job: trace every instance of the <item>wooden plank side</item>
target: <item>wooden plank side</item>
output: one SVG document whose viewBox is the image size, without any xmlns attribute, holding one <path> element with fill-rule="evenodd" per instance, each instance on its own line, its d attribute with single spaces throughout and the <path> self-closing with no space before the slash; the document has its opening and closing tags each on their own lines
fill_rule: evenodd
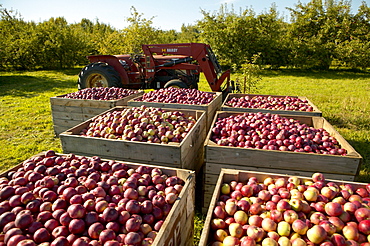
<svg viewBox="0 0 370 246">
<path fill-rule="evenodd" d="M 62 133 L 60 137 L 64 154 L 65 153 L 69 153 L 78 152 L 83 154 L 108 156 L 114 159 L 118 159 L 128 161 L 139 161 L 149 162 L 170 163 L 174 166 L 181 166 L 181 155 L 179 146 L 168 145 L 151 143 L 135 142 L 119 140 L 112 140 L 100 138 L 90 138 L 73 135 L 69 135 Z"/>
<path fill-rule="evenodd" d="M 311 175 L 315 172 L 309 172 L 290 170 L 274 169 L 264 168 L 245 166 L 226 166 L 222 164 L 206 163 L 204 164 L 206 170 L 204 176 L 204 185 L 213 185 L 215 184 L 215 180 L 218 176 L 222 168 L 250 171 L 263 172 L 270 172 L 282 174 L 286 175 L 303 176 L 313 176 Z M 327 178 L 348 181 L 354 181 L 356 176 L 336 174 L 330 173 L 324 173 L 322 172 Z"/>
<path fill-rule="evenodd" d="M 250 108 L 236 108 L 226 105 L 228 101 L 232 98 L 240 98 L 246 96 L 270 96 L 272 97 L 283 98 L 287 96 L 278 95 L 274 95 L 252 94 L 230 93 L 226 98 L 223 103 L 220 110 L 225 111 L 246 112 L 261 112 L 266 113 L 283 114 L 298 115 L 317 116 L 321 117 L 322 116 L 322 112 L 310 101 L 305 97 L 299 96 L 291 96 L 289 97 L 298 98 L 303 100 L 307 100 L 309 105 L 313 107 L 313 111 L 308 112 L 306 111 L 301 111 L 279 110 L 260 109 Z"/>
<path fill-rule="evenodd" d="M 255 149 L 248 149 L 232 147 L 213 146 L 207 145 L 206 148 L 206 162 L 215 163 L 220 163 L 228 165 L 238 165 L 242 166 L 245 165 L 257 167 L 272 168 L 291 169 L 299 171 L 305 171 L 324 172 L 351 175 L 357 175 L 358 171 L 358 167 L 360 164 L 360 158 L 356 158 L 347 156 L 325 155 L 305 153 L 274 151 Z"/>
</svg>

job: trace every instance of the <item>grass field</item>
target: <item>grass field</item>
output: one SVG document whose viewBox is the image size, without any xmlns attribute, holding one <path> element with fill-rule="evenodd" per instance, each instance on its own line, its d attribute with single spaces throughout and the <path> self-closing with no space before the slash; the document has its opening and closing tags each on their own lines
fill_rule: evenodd
<svg viewBox="0 0 370 246">
<path fill-rule="evenodd" d="M 59 71 L 9 72 L 0 72 L 0 148 L 1 152 L 0 159 L 0 171 L 4 171 L 31 156 L 45 150 L 52 149 L 58 152 L 62 152 L 59 139 L 54 137 L 49 97 L 77 91 L 77 76 L 79 69 Z M 353 72 L 340 70 L 324 72 L 285 70 L 265 70 L 257 89 L 252 93 L 279 95 L 306 96 L 322 111 L 324 116 L 334 127 L 363 157 L 363 163 L 356 181 L 365 182 L 370 182 L 370 73 Z M 195 241 L 197 242 L 204 218 L 198 214 L 195 219 Z M 199 89 L 209 91 L 208 85 L 203 78 Z"/>
</svg>

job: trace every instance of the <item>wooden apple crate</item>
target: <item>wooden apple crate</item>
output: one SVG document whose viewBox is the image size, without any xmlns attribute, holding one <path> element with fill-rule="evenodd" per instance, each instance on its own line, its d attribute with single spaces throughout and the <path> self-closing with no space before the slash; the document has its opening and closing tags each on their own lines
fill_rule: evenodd
<svg viewBox="0 0 370 246">
<path fill-rule="evenodd" d="M 290 175 L 286 175 L 274 173 L 262 172 L 247 171 L 231 169 L 226 169 L 222 168 L 218 176 L 215 187 L 213 189 L 209 207 L 206 212 L 206 218 L 203 229 L 201 235 L 199 246 L 207 246 L 210 240 L 210 236 L 211 231 L 210 224 L 212 217 L 212 215 L 220 194 L 222 183 L 228 183 L 234 180 L 244 182 L 250 178 L 255 177 L 261 182 L 268 177 L 272 177 L 273 179 L 280 178 L 289 178 Z M 330 179 L 326 179 L 327 182 L 333 182 L 338 185 L 347 184 L 352 184 L 355 189 L 362 187 L 365 188 L 366 184 L 362 183 L 352 182 L 344 182 L 340 180 Z M 303 184 L 306 181 L 312 181 L 311 177 L 297 176 Z"/>
<path fill-rule="evenodd" d="M 194 211 L 195 197 L 195 175 L 194 171 L 184 169 L 180 169 L 158 166 L 153 166 L 145 164 L 129 162 L 123 162 L 128 166 L 135 169 L 141 165 L 145 165 L 151 167 L 160 168 L 165 175 L 172 176 L 177 176 L 185 181 L 183 188 L 172 208 L 166 218 L 152 246 L 173 245 L 193 246 L 194 223 L 195 209 Z M 16 166 L 0 174 L 0 177 L 7 177 L 9 172 L 18 170 L 22 166 L 22 162 Z M 43 151 L 35 156 L 45 155 Z M 64 154 L 57 153 L 57 155 L 63 156 Z M 109 158 L 104 160 L 109 161 Z"/>
<path fill-rule="evenodd" d="M 82 129 L 87 128 L 92 119 L 84 122 L 64 132 L 59 135 L 61 140 L 63 152 L 90 156 L 97 155 L 109 159 L 113 159 L 166 166 L 194 170 L 198 172 L 200 169 L 203 161 L 199 156 L 199 151 L 204 151 L 203 147 L 206 135 L 205 113 L 203 111 L 185 110 L 180 110 L 187 116 L 194 116 L 197 122 L 181 143 L 175 143 L 163 144 L 140 142 L 121 140 L 116 140 L 101 138 L 87 137 L 79 135 Z M 122 110 L 126 107 L 116 107 L 103 113 L 116 110 Z M 179 111 L 172 109 L 163 109 L 167 111 Z"/>
<path fill-rule="evenodd" d="M 132 99 L 136 97 L 140 96 L 145 92 L 141 91 L 137 91 L 137 93 L 133 94 L 121 99 L 115 100 L 97 100 L 79 99 L 75 99 L 63 98 L 64 95 L 53 97 L 50 98 L 51 107 L 54 130 L 56 136 L 72 127 L 89 119 L 109 109 L 113 108 L 117 106 L 127 106 L 127 102 Z"/>
<path fill-rule="evenodd" d="M 222 102 L 222 93 L 220 92 L 207 92 L 215 95 L 214 99 L 208 104 L 204 105 L 192 105 L 188 104 L 172 103 L 149 102 L 138 101 L 136 100 L 141 100 L 142 96 L 129 100 L 127 105 L 129 106 L 133 106 L 137 107 L 143 105 L 145 105 L 149 107 L 164 108 L 168 108 L 181 110 L 183 109 L 194 110 L 198 110 L 205 111 L 206 113 L 206 124 L 207 128 L 206 130 L 208 131 L 213 120 L 215 113 L 220 110 Z"/>
<path fill-rule="evenodd" d="M 327 178 L 341 180 L 353 181 L 358 174 L 362 159 L 361 155 L 341 136 L 325 118 L 321 117 L 302 116 L 292 115 L 281 115 L 281 116 L 298 120 L 302 123 L 318 128 L 322 128 L 326 130 L 337 139 L 342 148 L 346 149 L 348 154 L 345 156 L 316 154 L 310 153 L 302 153 L 287 151 L 280 151 L 242 148 L 236 147 L 220 146 L 210 140 L 211 132 L 209 130 L 205 143 L 205 147 L 204 182 L 203 186 L 204 192 L 203 210 L 207 209 L 221 168 L 278 173 L 291 175 L 310 176 L 316 172 L 322 172 Z M 212 124 L 213 126 L 218 118 L 224 118 L 232 115 L 243 114 L 241 113 L 218 111 Z"/>
<path fill-rule="evenodd" d="M 272 97 L 283 98 L 287 96 L 276 95 L 272 95 L 250 94 L 231 93 L 229 93 L 231 94 L 228 94 L 221 107 L 221 111 L 225 111 L 246 112 L 259 112 L 266 113 L 283 114 L 296 115 L 317 116 L 321 117 L 322 113 L 308 98 L 300 96 L 289 96 L 291 97 L 298 98 L 303 100 L 307 100 L 309 105 L 313 107 L 313 111 L 301 111 L 279 110 L 270 110 L 266 109 L 248 108 L 237 108 L 226 105 L 227 102 L 232 98 L 239 98 L 247 96 L 270 96 Z"/>
</svg>

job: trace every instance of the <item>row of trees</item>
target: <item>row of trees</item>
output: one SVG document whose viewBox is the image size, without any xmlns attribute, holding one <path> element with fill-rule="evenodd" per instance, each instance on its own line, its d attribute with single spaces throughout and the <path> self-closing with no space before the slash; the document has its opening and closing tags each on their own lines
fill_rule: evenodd
<svg viewBox="0 0 370 246">
<path fill-rule="evenodd" d="M 46 69 L 66 68 L 88 63 L 85 56 L 95 54 L 133 54 L 141 52 L 141 44 L 160 43 L 202 42 L 210 44 L 223 66 L 237 68 L 257 54 L 259 54 L 258 63 L 276 68 L 284 66 L 290 67 L 327 69 L 334 64 L 355 68 L 365 68 L 370 67 L 370 8 L 363 1 L 357 12 L 351 11 L 351 2 L 339 0 L 312 0 L 305 5 L 299 1 L 294 8 L 289 9 L 291 20 L 286 22 L 279 14 L 274 4 L 265 12 L 257 14 L 251 8 L 241 9 L 237 11 L 227 5 L 221 5 L 219 11 L 213 13 L 202 11 L 203 18 L 193 25 L 183 25 L 180 32 L 174 30 L 164 31 L 153 27 L 152 22 L 153 18 L 147 19 L 132 6 L 131 11 L 131 16 L 127 18 L 129 25 L 122 30 L 118 30 L 109 25 L 95 21 L 83 19 L 78 23 L 70 24 L 62 17 L 52 18 L 41 23 L 23 21 L 19 13 L 0 8 L 0 66 L 4 68 L 27 69 L 25 70 L 41 68 Z"/>
</svg>

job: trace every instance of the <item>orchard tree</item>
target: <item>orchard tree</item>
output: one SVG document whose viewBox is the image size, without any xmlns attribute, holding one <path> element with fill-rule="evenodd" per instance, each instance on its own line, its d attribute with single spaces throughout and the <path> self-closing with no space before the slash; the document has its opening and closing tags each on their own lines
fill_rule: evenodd
<svg viewBox="0 0 370 246">
<path fill-rule="evenodd" d="M 295 66 L 300 67 L 306 67 L 324 69 L 328 69 L 332 62 L 335 56 L 335 49 L 339 42 L 344 42 L 347 38 L 345 31 L 347 25 L 350 18 L 350 8 L 351 6 L 349 1 L 345 1 L 327 0 L 323 2 L 322 0 L 312 0 L 306 4 L 299 2 L 294 8 L 288 8 L 291 12 L 291 24 L 287 35 L 292 44 L 290 44 L 292 51 L 291 58 Z"/>
</svg>

